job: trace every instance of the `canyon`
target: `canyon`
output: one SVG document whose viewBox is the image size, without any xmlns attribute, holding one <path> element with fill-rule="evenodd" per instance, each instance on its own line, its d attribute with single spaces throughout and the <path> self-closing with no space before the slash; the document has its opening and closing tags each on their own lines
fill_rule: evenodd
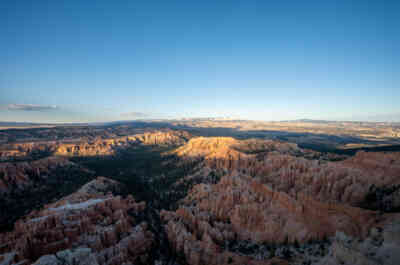
<svg viewBox="0 0 400 265">
<path fill-rule="evenodd" d="M 398 264 L 400 243 L 400 153 L 359 151 L 353 155 L 302 148 L 300 144 L 279 139 L 223 136 L 214 137 L 198 135 L 192 130 L 141 128 L 132 129 L 128 126 L 115 129 L 72 129 L 76 135 L 87 133 L 85 137 L 53 139 L 27 142 L 8 143 L 2 146 L 0 169 L 0 202 L 2 231 L 0 235 L 0 264 L 117 264 L 271 264 Z M 52 132 L 53 128 L 41 129 Z"/>
<path fill-rule="evenodd" d="M 39 211 L 33 211 L 22 220 L 16 221 L 14 231 L 2 235 L 0 242 L 3 254 L 0 258 L 0 262 L 6 260 L 10 263 L 25 264 L 63 264 L 62 253 L 69 251 L 74 255 L 88 264 L 127 264 L 124 262 L 134 262 L 139 261 L 145 264 L 149 258 L 148 252 L 152 245 L 154 238 L 153 234 L 147 229 L 147 224 L 131 215 L 140 215 L 147 205 L 143 202 L 136 202 L 131 195 L 124 198 L 112 194 L 110 190 L 118 191 L 118 183 L 105 178 L 97 178 L 84 186 L 76 192 L 59 200 L 55 203 L 46 205 Z"/>
</svg>

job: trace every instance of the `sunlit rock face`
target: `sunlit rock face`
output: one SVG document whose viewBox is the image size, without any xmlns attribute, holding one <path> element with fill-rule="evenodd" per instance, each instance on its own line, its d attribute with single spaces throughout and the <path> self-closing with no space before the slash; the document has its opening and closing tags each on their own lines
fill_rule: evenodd
<svg viewBox="0 0 400 265">
<path fill-rule="evenodd" d="M 178 254 L 184 257 L 188 264 L 192 265 L 209 264 L 266 264 L 288 264 L 287 261 L 278 258 L 258 259 L 254 257 L 244 256 L 228 250 L 224 248 L 224 244 L 229 241 L 234 240 L 237 235 L 234 232 L 231 225 L 221 220 L 215 219 L 206 211 L 195 213 L 189 208 L 183 207 L 174 212 L 162 211 L 161 216 L 165 224 L 165 229 L 171 246 Z"/>
<path fill-rule="evenodd" d="M 175 146 L 184 144 L 192 136 L 188 133 L 183 131 L 164 130 L 166 131 L 145 132 L 147 133 L 107 139 L 102 139 L 98 138 L 92 141 L 86 141 L 78 143 L 64 143 L 59 145 L 55 153 L 56 155 L 71 156 L 86 156 L 109 155 L 115 154 L 117 150 L 134 144 L 152 145 L 169 146 Z"/>
<path fill-rule="evenodd" d="M 254 179 L 243 176 L 225 176 L 216 184 L 197 184 L 182 203 L 182 207 L 175 213 L 187 212 L 194 215 L 193 219 L 198 219 L 207 216 L 208 220 L 227 223 L 239 239 L 244 240 L 250 239 L 257 242 L 282 242 L 287 241 L 292 242 L 296 240 L 300 242 L 312 239 L 321 239 L 325 237 L 334 235 L 337 230 L 343 231 L 353 236 L 364 237 L 370 227 L 381 219 L 375 212 L 339 204 L 319 202 L 303 195 L 293 198 L 282 192 L 276 191 Z"/>
<path fill-rule="evenodd" d="M 48 151 L 53 148 L 56 156 L 49 156 L 45 158 L 34 160 L 30 160 L 23 162 L 8 162 L 0 163 L 0 194 L 9 193 L 31 188 L 34 183 L 41 179 L 50 178 L 54 170 L 60 167 L 78 167 L 78 165 L 61 156 L 84 156 L 107 155 L 113 155 L 118 148 L 122 148 L 133 144 L 156 145 L 174 146 L 183 144 L 192 136 L 188 133 L 183 131 L 166 130 L 162 131 L 148 132 L 125 137 L 106 139 L 98 139 L 91 142 L 83 142 L 76 144 L 67 144 L 55 142 L 49 142 L 47 145 L 30 143 L 18 144 L 16 148 L 25 155 L 34 151 L 38 152 L 44 148 Z"/>
<path fill-rule="evenodd" d="M 203 166 L 202 172 L 218 172 L 220 179 L 215 183 L 203 183 L 194 186 L 176 211 L 162 211 L 161 215 L 168 238 L 176 252 L 185 257 L 189 264 L 254 264 L 269 264 L 269 262 L 288 262 L 292 264 L 311 264 L 320 261 L 327 252 L 321 250 L 331 244 L 329 238 L 334 238 L 337 233 L 342 233 L 356 240 L 367 241 L 373 231 L 396 219 L 396 215 L 381 213 L 396 210 L 399 205 L 398 185 L 400 180 L 400 155 L 395 153 L 372 153 L 360 152 L 354 157 L 335 162 L 319 159 L 320 155 L 300 148 L 295 145 L 273 141 L 255 140 L 242 141 L 227 137 L 219 137 L 209 138 L 199 137 L 192 139 L 186 144 L 175 151 L 176 155 L 187 161 L 200 160 Z M 289 252 L 291 257 L 266 251 L 249 254 L 237 252 L 237 247 L 232 248 L 228 246 L 243 246 L 247 243 L 261 250 L 264 243 L 268 246 L 292 244 L 293 247 L 278 247 L 277 251 Z M 335 250 L 333 244 L 329 249 L 330 253 Z M 320 242 L 313 247 L 310 242 Z M 294 249 L 293 245 L 300 245 L 299 249 Z M 346 261 L 351 263 L 352 258 Z M 313 155 L 316 159 L 310 159 Z"/>
<path fill-rule="evenodd" d="M 312 155 L 319 156 L 316 152 L 300 149 L 294 144 L 262 140 L 246 140 L 242 141 L 227 137 L 219 137 L 209 138 L 199 137 L 192 139 L 186 144 L 176 150 L 175 154 L 187 160 L 204 160 L 204 165 L 212 169 L 221 169 L 230 174 L 244 174 L 259 178 L 261 182 L 275 190 L 284 192 L 293 197 L 301 193 L 322 202 L 339 202 L 356 206 L 371 207 L 371 209 L 385 208 L 386 212 L 400 207 L 399 195 L 400 179 L 400 153 L 380 153 L 358 152 L 355 156 L 342 161 L 330 162 L 303 158 Z M 381 200 L 373 202 L 375 195 L 375 200 Z"/>
<path fill-rule="evenodd" d="M 5 144 L 0 146 L 0 162 L 14 161 L 29 160 L 40 158 L 45 156 L 51 153 L 56 149 L 57 145 L 55 141 L 44 141 L 40 142 L 25 142 L 19 143 Z"/>
<path fill-rule="evenodd" d="M 60 136 L 55 136 L 57 140 L 44 139 L 28 142 L 26 138 L 23 142 L 9 143 L 0 144 L 0 162 L 10 162 L 35 160 L 46 157 L 52 154 L 66 156 L 80 156 L 113 155 L 118 149 L 122 149 L 129 146 L 139 144 L 146 145 L 169 146 L 176 146 L 181 145 L 188 141 L 192 136 L 187 132 L 167 129 L 159 130 L 151 130 L 149 129 L 142 133 L 132 134 L 132 131 L 122 131 L 117 135 L 104 130 L 100 132 L 82 130 L 82 133 L 69 135 L 70 131 L 62 131 Z M 119 135 L 127 135 L 125 136 L 117 136 Z"/>
<path fill-rule="evenodd" d="M 55 259 L 53 254 L 58 253 L 67 257 L 79 255 L 90 261 L 95 261 L 99 264 L 123 264 L 129 262 L 135 263 L 139 261 L 145 264 L 149 257 L 148 253 L 153 243 L 153 234 L 149 231 L 146 223 L 141 221 L 140 217 L 146 206 L 144 202 L 138 203 L 130 196 L 124 198 L 108 193 L 107 187 L 116 191 L 121 187 L 117 182 L 103 178 L 99 178 L 86 185 L 76 192 L 54 203 L 46 205 L 42 210 L 32 212 L 23 219 L 17 221 L 12 232 L 1 234 L 0 241 L 2 255 L 0 259 L 11 258 L 10 264 L 21 262 L 25 264 L 52 264 L 47 262 Z M 89 249 L 76 253 L 76 248 Z M 66 252 L 60 252 L 64 250 L 71 250 Z"/>
<path fill-rule="evenodd" d="M 23 158 L 21 157 L 26 157 L 28 154 L 28 152 L 24 150 L 17 150 L 13 149 L 15 150 L 6 150 L 0 151 L 0 161 L 6 161 L 12 158 L 14 159 Z"/>
<path fill-rule="evenodd" d="M 347 264 L 351 264 L 353 254 L 357 258 L 357 242 L 365 242 L 369 244 L 372 231 L 383 231 L 387 237 L 392 237 L 380 251 L 381 259 L 398 260 L 397 254 L 391 253 L 391 258 L 385 258 L 385 253 L 400 249 L 398 244 L 399 220 L 399 214 L 381 214 L 377 212 L 358 208 L 339 203 L 323 203 L 306 196 L 300 195 L 295 199 L 283 192 L 275 191 L 255 179 L 244 176 L 225 176 L 216 184 L 199 184 L 195 186 L 176 211 L 162 211 L 161 215 L 168 238 L 170 243 L 177 253 L 184 256 L 189 264 L 271 264 L 278 264 L 286 262 L 290 264 L 308 264 L 312 261 L 318 262 L 323 258 L 331 263 L 317 263 L 321 264 L 341 264 L 340 259 L 345 259 Z M 289 247 L 279 247 L 271 253 L 269 248 L 263 252 L 253 253 L 241 253 L 231 249 L 228 245 L 246 245 L 239 242 L 249 242 L 252 247 L 260 248 L 264 244 L 270 246 L 290 244 L 299 245 L 300 249 Z M 356 246 L 349 250 L 333 239 L 334 244 L 330 247 L 330 239 L 340 232 L 347 235 Z M 283 252 L 288 250 L 292 253 L 290 257 L 283 255 L 275 256 L 279 249 Z M 360 258 L 360 262 L 355 264 L 398 264 L 396 263 L 362 263 L 364 259 Z M 330 258 L 324 257 L 327 253 L 321 251 L 321 247 L 329 249 Z M 321 242 L 313 247 L 309 244 L 316 241 Z M 316 248 L 316 251 L 306 252 L 311 248 Z"/>
<path fill-rule="evenodd" d="M 320 240 L 332 236 L 338 231 L 343 231 L 358 238 L 366 237 L 369 229 L 385 218 L 378 216 L 375 212 L 338 204 L 317 202 L 310 197 L 300 196 L 295 199 L 282 192 L 274 191 L 267 186 L 249 177 L 240 176 L 225 176 L 216 184 L 202 184 L 196 185 L 183 202 L 180 208 L 174 212 L 163 211 L 162 216 L 165 222 L 165 226 L 169 239 L 178 252 L 183 252 L 191 264 L 203 264 L 215 259 L 225 263 L 224 259 L 229 255 L 224 248 L 227 242 L 236 240 L 243 241 L 247 240 L 258 243 L 272 243 L 297 242 L 304 243 L 310 240 Z M 200 247 L 203 251 L 197 251 Z M 268 262 L 269 258 L 263 261 Z M 199 259 L 200 263 L 195 262 Z"/>
<path fill-rule="evenodd" d="M 270 140 L 239 140 L 229 137 L 197 137 L 190 139 L 189 142 L 175 151 L 177 155 L 188 158 L 202 158 L 212 165 L 214 161 L 220 159 L 231 161 L 256 157 L 255 154 L 277 152 L 283 154 L 300 154 L 302 150 L 298 148 L 296 144 L 279 142 Z"/>
<path fill-rule="evenodd" d="M 162 131 L 106 140 L 94 140 L 70 145 L 60 146 L 59 157 L 49 158 L 60 162 L 60 166 L 74 166 L 64 156 L 117 155 L 119 149 L 141 145 L 181 146 L 169 153 L 163 163 L 177 163 L 185 167 L 175 179 L 156 182 L 148 176 L 150 185 L 167 187 L 167 192 L 180 192 L 169 211 L 158 208 L 150 198 L 148 204 L 136 202 L 132 196 L 122 197 L 117 195 L 125 188 L 119 182 L 101 177 L 84 185 L 76 192 L 29 214 L 17 222 L 12 232 L 0 234 L 0 264 L 64 264 L 116 264 L 187 264 L 191 265 L 210 264 L 256 264 L 260 265 L 285 264 L 297 265 L 312 264 L 398 264 L 399 215 L 391 213 L 400 210 L 400 155 L 395 153 L 372 153 L 360 152 L 353 157 L 334 162 L 338 157 L 302 149 L 293 144 L 269 140 L 239 140 L 228 137 L 193 137 L 187 133 L 176 131 Z M 155 258 L 151 256 L 162 247 L 168 250 Z M 26 172 L 9 167 L 8 172 Z M 39 175 L 48 176 L 45 166 Z M 9 187 L 30 187 L 22 184 Z M 167 202 L 175 196 L 165 196 Z"/>
</svg>

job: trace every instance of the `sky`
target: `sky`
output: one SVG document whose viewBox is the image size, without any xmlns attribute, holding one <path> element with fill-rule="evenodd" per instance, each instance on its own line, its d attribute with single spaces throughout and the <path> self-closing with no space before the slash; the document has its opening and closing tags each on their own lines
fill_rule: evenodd
<svg viewBox="0 0 400 265">
<path fill-rule="evenodd" d="M 118 1 L 101 0 L 95 1 L 68 0 L 50 1 L 17 1 L 3 0 L 0 4 L 0 121 L 63 122 L 87 122 L 140 119 L 198 117 L 228 117 L 257 120 L 317 119 L 364 120 L 377 120 L 400 119 L 400 40 L 399 1 L 391 0 L 281 1 L 176 0 Z"/>
</svg>

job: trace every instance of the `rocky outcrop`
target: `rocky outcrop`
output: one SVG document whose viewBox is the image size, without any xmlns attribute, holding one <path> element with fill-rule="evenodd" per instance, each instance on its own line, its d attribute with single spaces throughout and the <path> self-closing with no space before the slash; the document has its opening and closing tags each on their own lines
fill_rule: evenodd
<svg viewBox="0 0 400 265">
<path fill-rule="evenodd" d="M 269 140 L 257 140 L 253 139 L 247 140 L 237 140 L 231 137 L 198 137 L 190 139 L 187 144 L 177 149 L 174 153 L 181 157 L 190 158 L 201 158 L 207 160 L 211 166 L 213 161 L 220 159 L 233 161 L 236 160 L 253 158 L 255 154 L 277 152 L 281 154 L 297 154 L 301 153 L 301 149 L 295 144 L 281 142 Z"/>
<path fill-rule="evenodd" d="M 359 152 L 354 157 L 334 162 L 319 153 L 302 149 L 294 144 L 268 140 L 239 140 L 228 137 L 194 138 L 177 131 L 163 131 L 109 139 L 92 139 L 81 144 L 71 143 L 70 150 L 60 148 L 60 156 L 84 156 L 118 154 L 117 159 L 124 159 L 122 149 L 142 145 L 183 145 L 157 161 L 165 166 L 158 176 L 138 174 L 141 181 L 136 182 L 127 174 L 127 183 L 138 190 L 135 196 L 147 199 L 148 204 L 136 202 L 131 195 L 125 198 L 116 195 L 125 189 L 120 183 L 101 177 L 82 186 L 78 191 L 29 214 L 17 222 L 12 232 L 0 235 L 0 264 L 102 264 L 167 264 L 166 260 L 191 265 L 212 264 L 286 264 L 299 265 L 316 263 L 336 265 L 344 262 L 358 264 L 394 264 L 399 247 L 397 240 L 397 214 L 386 213 L 400 209 L 399 155 L 395 153 L 373 153 Z M 124 179 L 117 165 L 116 178 Z M 131 172 L 129 166 L 125 172 Z"/>
<path fill-rule="evenodd" d="M 84 185 L 75 193 L 74 193 L 68 197 L 65 198 L 67 198 L 75 196 L 82 194 L 92 194 L 94 195 L 99 194 L 104 195 L 110 192 L 114 194 L 119 194 L 124 190 L 124 186 L 120 183 L 111 179 L 103 177 L 99 176 L 101 177 L 98 177 L 94 180 L 89 182 Z"/>
<path fill-rule="evenodd" d="M 329 254 L 313 265 L 385 265 L 397 265 L 400 261 L 400 219 L 397 215 L 392 221 L 381 226 L 370 230 L 369 235 L 365 240 L 359 240 L 350 236 L 349 236 L 342 232 L 337 232 L 333 240 L 333 242 L 329 250 Z"/>
<path fill-rule="evenodd" d="M 11 143 L 0 145 L 0 162 L 11 162 L 36 160 L 53 154 L 65 156 L 85 156 L 108 155 L 113 155 L 117 150 L 138 144 L 149 145 L 172 146 L 182 145 L 191 138 L 190 134 L 184 131 L 166 130 L 148 130 L 142 133 L 132 134 L 125 136 L 118 136 L 105 134 L 105 135 L 93 137 L 84 137 L 65 139 L 46 141 L 31 142 Z"/>
<path fill-rule="evenodd" d="M 42 256 L 38 261 L 33 264 L 36 265 L 100 265 L 97 261 L 95 256 L 90 248 L 79 248 L 75 249 L 71 249 L 60 251 L 54 254 Z"/>
<path fill-rule="evenodd" d="M 115 188 L 120 185 L 116 182 L 102 178 L 98 178 L 78 191 L 54 203 L 46 205 L 42 210 L 32 212 L 23 219 L 16 222 L 14 231 L 0 235 L 0 244 L 2 248 L 3 257 L 9 257 L 10 253 L 14 253 L 11 265 L 20 262 L 40 264 L 54 264 L 49 263 L 63 258 L 70 260 L 78 257 L 91 262 L 95 260 L 98 264 L 108 264 L 112 265 L 140 262 L 145 263 L 150 258 L 148 253 L 153 243 L 153 234 L 148 230 L 146 222 L 140 222 L 140 216 L 146 206 L 144 202 L 138 203 L 130 196 L 124 198 L 110 194 L 106 194 L 104 187 L 109 184 Z M 97 264 L 95 263 L 78 263 L 82 264 Z M 77 248 L 82 248 L 78 251 L 74 249 Z"/>
<path fill-rule="evenodd" d="M 319 202 L 310 197 L 299 194 L 296 199 L 282 192 L 276 191 L 254 179 L 243 176 L 224 176 L 216 185 L 204 184 L 196 185 L 186 198 L 182 202 L 183 206 L 174 213 L 185 219 L 192 219 L 191 224 L 203 219 L 209 222 L 222 222 L 229 225 L 230 229 L 239 239 L 244 240 L 250 239 L 257 242 L 282 242 L 286 240 L 292 242 L 296 240 L 300 242 L 312 239 L 321 239 L 325 237 L 334 235 L 337 230 L 344 231 L 349 234 L 359 237 L 365 236 L 369 228 L 380 219 L 375 212 L 360 209 L 340 204 Z"/>
<path fill-rule="evenodd" d="M 359 238 L 365 238 L 370 228 L 385 219 L 374 212 L 348 206 L 341 204 L 319 202 L 310 197 L 300 194 L 295 199 L 282 192 L 276 191 L 255 179 L 244 176 L 225 176 L 216 184 L 197 184 L 182 202 L 178 210 L 174 212 L 163 211 L 161 215 L 165 223 L 165 229 L 169 239 L 176 251 L 184 255 L 190 264 L 227 264 L 227 256 L 236 256 L 224 247 L 232 241 L 250 241 L 260 244 L 266 242 L 271 244 L 300 242 L 301 244 L 312 240 L 322 240 L 334 235 L 338 230 Z M 257 258 L 246 257 L 248 264 Z M 271 262 L 270 258 L 265 258 L 261 262 Z"/>
<path fill-rule="evenodd" d="M 343 166 L 349 167 L 360 170 L 364 172 L 368 172 L 370 175 L 377 176 L 383 178 L 385 182 L 389 184 L 393 184 L 398 183 L 394 180 L 389 178 L 385 178 L 385 176 L 399 176 L 400 172 L 400 153 L 397 152 L 393 153 L 388 152 L 382 153 L 383 152 L 378 153 L 361 151 L 356 153 L 356 155 L 338 163 Z"/>
<path fill-rule="evenodd" d="M 55 150 L 56 146 L 56 142 L 52 141 L 48 141 L 44 142 L 25 142 L 21 143 L 5 144 L 0 146 L 0 162 L 10 162 L 25 161 L 29 161 L 38 159 L 43 158 L 51 154 Z"/>
<path fill-rule="evenodd" d="M 0 232 L 4 229 L 10 229 L 15 221 L 20 217 L 33 209 L 51 201 L 71 193 L 93 178 L 93 173 L 85 168 L 62 157 L 48 157 L 46 158 L 33 161 L 11 163 L 11 162 L 0 163 Z"/>
<path fill-rule="evenodd" d="M 230 227 L 222 222 L 214 222 L 210 223 L 209 217 L 207 213 L 202 213 L 200 216 L 192 214 L 189 209 L 181 208 L 176 212 L 161 211 L 161 216 L 165 223 L 165 228 L 170 244 L 176 253 L 182 257 L 191 265 L 210 264 L 214 265 L 221 264 L 255 264 L 261 265 L 278 264 L 288 264 L 287 261 L 275 258 L 260 260 L 256 258 L 247 256 L 243 256 L 239 254 L 228 250 L 223 247 L 225 241 L 233 240 L 236 236 Z"/>
<path fill-rule="evenodd" d="M 185 131 L 165 130 L 163 131 L 148 132 L 141 134 L 137 134 L 133 136 L 134 139 L 142 144 L 149 145 L 159 145 L 176 146 L 181 145 L 185 143 L 192 137 L 191 134 Z"/>
<path fill-rule="evenodd" d="M 6 161 L 12 159 L 17 159 L 26 157 L 29 154 L 25 151 L 15 150 L 4 150 L 0 151 L 0 161 Z"/>
<path fill-rule="evenodd" d="M 200 137 L 192 139 L 185 145 L 176 150 L 175 154 L 185 160 L 204 160 L 204 165 L 215 170 L 221 170 L 230 174 L 242 173 L 259 178 L 265 184 L 276 190 L 284 192 L 294 197 L 301 193 L 322 202 L 328 201 L 333 202 L 348 203 L 354 206 L 370 207 L 381 210 L 379 205 L 385 204 L 384 210 L 389 211 L 400 208 L 400 202 L 397 195 L 400 187 L 400 155 L 396 153 L 379 153 L 359 152 L 353 157 L 342 161 L 332 162 L 323 162 L 319 160 L 306 159 L 302 157 L 310 152 L 299 148 L 293 144 L 260 140 L 246 140 L 242 141 L 227 137 L 215 137 L 209 138 Z M 377 188 L 382 188 L 385 194 L 384 202 L 372 202 L 374 195 L 369 195 Z"/>
<path fill-rule="evenodd" d="M 225 264 L 229 255 L 229 262 L 237 260 L 236 255 L 247 259 L 245 263 L 258 262 L 270 262 L 273 257 L 286 260 L 293 264 L 310 264 L 324 256 L 331 237 L 338 233 L 344 233 L 358 240 L 368 240 L 369 231 L 393 219 L 392 215 L 384 214 L 369 210 L 361 209 L 360 207 L 382 210 L 382 207 L 374 207 L 370 200 L 379 200 L 391 205 L 387 209 L 397 209 L 399 197 L 400 156 L 395 153 L 373 153 L 359 152 L 356 156 L 341 161 L 331 162 L 324 160 L 317 154 L 299 148 L 295 145 L 273 141 L 255 140 L 238 140 L 227 137 L 215 137 L 209 138 L 200 137 L 192 139 L 173 153 L 185 161 L 200 161 L 203 166 L 200 171 L 184 178 L 180 181 L 207 179 L 216 174 L 221 177 L 217 183 L 213 182 L 214 178 L 206 183 L 195 185 L 176 211 L 163 211 L 161 214 L 168 237 L 174 249 L 185 257 L 189 264 L 215 264 Z M 309 247 L 311 242 L 319 242 L 313 247 Z M 239 251 L 245 245 L 253 247 L 244 247 L 245 251 Z M 282 244 L 279 248 L 273 247 L 277 244 Z M 314 154 L 318 159 L 310 159 Z M 292 244 L 289 248 L 286 244 Z"/>
<path fill-rule="evenodd" d="M 144 132 L 146 133 L 132 135 L 124 137 L 120 137 L 107 139 L 100 139 L 98 138 L 92 141 L 88 141 L 77 143 L 69 143 L 71 144 L 64 143 L 59 145 L 55 153 L 56 155 L 71 156 L 98 156 L 111 155 L 115 154 L 118 149 L 125 148 L 129 146 L 137 144 L 150 145 L 173 146 L 184 144 L 191 136 L 189 133 L 182 131 L 165 130 L 167 131 Z"/>
<path fill-rule="evenodd" d="M 34 183 L 36 181 L 50 177 L 52 171 L 60 167 L 72 167 L 77 165 L 65 158 L 59 157 L 50 157 L 31 162 L 18 162 L 14 163 L 8 162 L 4 163 L 0 163 L 0 194 L 11 193 L 11 192 L 22 191 L 32 186 Z"/>
<path fill-rule="evenodd" d="M 373 187 L 380 187 L 384 189 L 390 189 L 399 185 L 400 181 L 398 177 L 400 173 L 399 166 L 399 159 L 397 162 L 387 166 L 385 170 L 372 170 L 367 167 L 364 168 L 347 160 L 336 162 L 331 162 L 322 164 L 318 161 L 311 161 L 301 158 L 283 155 L 275 155 L 264 158 L 256 168 L 252 175 L 260 178 L 262 182 L 277 190 L 285 192 L 293 197 L 300 192 L 322 202 L 326 201 L 347 203 L 353 206 L 373 207 L 370 209 L 383 210 L 372 206 L 376 203 L 369 200 L 369 193 Z M 400 206 L 399 202 L 395 198 L 395 194 L 389 194 L 389 197 L 393 199 L 393 204 L 387 208 L 395 209 Z M 355 157 L 372 157 L 376 154 L 360 152 Z M 383 158 L 392 154 L 380 154 Z"/>
</svg>

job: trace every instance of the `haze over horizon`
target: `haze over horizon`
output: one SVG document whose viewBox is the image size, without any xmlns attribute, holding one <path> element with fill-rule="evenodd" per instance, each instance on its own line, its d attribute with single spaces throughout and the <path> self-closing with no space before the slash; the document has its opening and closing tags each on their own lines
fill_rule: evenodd
<svg viewBox="0 0 400 265">
<path fill-rule="evenodd" d="M 92 3 L 85 1 L 6 1 L 0 10 L 0 21 L 2 37 L 0 44 L 0 121 L 33 122 L 99 122 L 138 119 L 198 117 L 221 117 L 226 116 L 252 120 L 324 119 L 329 120 L 400 121 L 400 66 L 399 1 L 378 1 L 229 1 L 121 1 L 117 4 L 103 0 Z"/>
</svg>

